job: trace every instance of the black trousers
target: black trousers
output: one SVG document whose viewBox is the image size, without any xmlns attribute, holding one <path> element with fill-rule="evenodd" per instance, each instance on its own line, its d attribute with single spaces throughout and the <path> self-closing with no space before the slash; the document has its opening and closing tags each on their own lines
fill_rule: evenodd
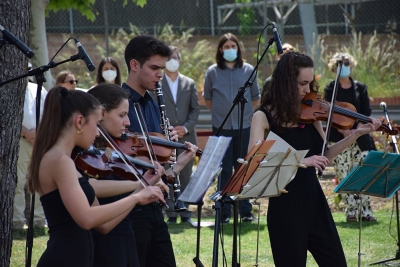
<svg viewBox="0 0 400 267">
<path fill-rule="evenodd" d="M 137 205 L 131 212 L 130 215 L 132 221 L 132 225 L 136 241 L 138 257 L 141 267 L 152 267 L 156 266 L 171 267 L 176 267 L 175 259 L 172 244 L 168 230 L 168 227 L 164 220 L 161 206 L 155 203 L 142 206 Z"/>
<path fill-rule="evenodd" d="M 232 175 L 234 167 L 235 169 L 238 165 L 237 159 L 240 157 L 242 158 L 246 156 L 250 137 L 250 128 L 245 128 L 247 129 L 243 129 L 242 136 L 242 147 L 241 151 L 238 150 L 240 142 L 239 137 L 239 130 L 222 130 L 219 136 L 233 137 L 223 159 L 222 164 L 222 170 L 219 179 L 221 179 L 221 191 Z M 252 206 L 249 200 L 242 200 L 238 202 L 239 212 L 242 217 L 246 215 L 251 212 Z M 231 217 L 232 213 L 231 204 L 225 203 L 222 209 L 223 217 Z M 213 127 L 213 134 L 217 133 L 217 128 Z"/>
</svg>

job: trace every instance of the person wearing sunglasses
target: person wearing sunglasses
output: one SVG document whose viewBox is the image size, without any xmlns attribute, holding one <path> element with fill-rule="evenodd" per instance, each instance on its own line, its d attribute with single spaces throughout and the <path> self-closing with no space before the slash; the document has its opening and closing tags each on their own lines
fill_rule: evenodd
<svg viewBox="0 0 400 267">
<path fill-rule="evenodd" d="M 294 52 L 295 50 L 295 49 L 292 45 L 288 43 L 284 43 L 282 46 L 283 53 L 277 55 L 277 60 L 279 61 L 282 55 L 289 52 Z M 261 96 L 263 96 L 265 94 L 271 83 L 271 81 L 272 75 L 271 75 L 264 81 L 262 89 Z"/>
<path fill-rule="evenodd" d="M 366 85 L 358 81 L 353 79 L 350 75 L 357 62 L 351 54 L 340 52 L 336 52 L 327 65 L 332 72 L 337 73 L 339 62 L 343 62 L 342 68 L 339 75 L 339 82 L 336 100 L 350 103 L 355 106 L 357 112 L 368 117 L 371 113 L 370 102 Z M 333 164 L 336 174 L 336 178 L 340 181 L 345 178 L 350 171 L 368 154 L 370 150 L 377 150 L 370 133 L 360 137 L 350 146 L 333 159 Z M 357 222 L 358 204 L 359 199 L 363 205 L 361 217 L 363 221 L 378 221 L 372 214 L 369 196 L 365 195 L 350 194 L 346 194 L 343 199 L 346 208 L 345 212 L 347 222 Z M 328 141 L 336 143 L 353 133 L 361 124 L 359 123 L 354 125 L 351 129 L 345 130 L 339 130 L 333 127 Z M 325 88 L 324 99 L 331 102 L 334 88 L 335 80 L 332 80 Z"/>
<path fill-rule="evenodd" d="M 78 80 L 76 80 L 74 75 L 72 72 L 68 71 L 62 71 L 57 75 L 56 80 L 56 85 L 54 86 L 60 86 L 64 87 L 69 90 L 75 90 Z"/>
</svg>

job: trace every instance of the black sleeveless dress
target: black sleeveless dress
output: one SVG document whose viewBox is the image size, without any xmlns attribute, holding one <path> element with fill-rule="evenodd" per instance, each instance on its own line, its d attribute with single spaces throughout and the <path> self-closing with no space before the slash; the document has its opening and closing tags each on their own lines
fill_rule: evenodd
<svg viewBox="0 0 400 267">
<path fill-rule="evenodd" d="M 137 252 L 137 248 L 134 233 L 132 227 L 132 222 L 129 215 L 128 215 L 106 235 L 100 233 L 93 229 L 92 230 L 94 245 L 94 260 L 93 267 L 107 267 L 111 266 L 116 267 L 136 267 L 140 266 Z M 104 205 L 115 202 L 131 194 L 129 193 L 105 198 L 98 198 L 100 205 Z M 126 180 L 116 175 L 112 174 L 108 177 L 100 177 L 99 180 Z"/>
<path fill-rule="evenodd" d="M 49 228 L 49 238 L 46 249 L 39 260 L 37 267 L 72 267 L 91 267 L 93 264 L 93 242 L 92 235 L 90 230 L 85 230 L 78 226 L 65 207 L 63 203 L 58 189 L 40 197 Z M 91 206 L 95 198 L 95 192 L 89 183 L 86 177 L 79 178 L 79 182 Z"/>
<path fill-rule="evenodd" d="M 305 168 L 299 168 L 294 179 L 285 187 L 288 193 L 282 194 L 278 197 L 270 197 L 267 216 L 267 220 L 271 246 L 275 264 L 276 267 L 287 266 L 306 266 L 307 250 L 311 252 L 319 266 L 329 266 L 336 267 L 347 266 L 344 254 L 335 224 L 324 193 L 317 178 L 315 167 Z M 313 124 L 306 124 L 299 127 L 286 128 L 282 131 L 277 131 L 276 127 L 273 123 L 268 111 L 261 109 L 267 117 L 270 126 L 270 130 L 277 134 L 289 144 L 297 150 L 309 150 L 306 157 L 320 154 L 322 149 L 323 139 Z"/>
</svg>

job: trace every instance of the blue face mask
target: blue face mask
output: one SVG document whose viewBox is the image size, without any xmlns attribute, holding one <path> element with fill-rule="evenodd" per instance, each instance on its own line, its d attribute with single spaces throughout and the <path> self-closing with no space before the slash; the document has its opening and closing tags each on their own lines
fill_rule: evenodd
<svg viewBox="0 0 400 267">
<path fill-rule="evenodd" d="M 226 49 L 228 50 L 223 50 L 223 57 L 226 61 L 230 62 L 234 62 L 232 61 L 236 60 L 237 56 L 237 50 L 233 49 Z"/>
<path fill-rule="evenodd" d="M 341 70 L 340 77 L 341 78 L 345 78 L 350 76 L 350 66 L 347 66 L 343 65 Z"/>
</svg>

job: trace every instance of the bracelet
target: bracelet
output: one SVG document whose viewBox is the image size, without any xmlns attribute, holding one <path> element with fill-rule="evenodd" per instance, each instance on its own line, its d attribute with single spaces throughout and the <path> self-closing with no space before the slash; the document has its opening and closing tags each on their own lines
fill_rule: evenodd
<svg viewBox="0 0 400 267">
<path fill-rule="evenodd" d="M 170 165 L 172 166 L 170 168 L 174 174 L 175 177 L 178 177 L 179 176 L 179 172 L 178 174 L 174 169 L 174 165 Z"/>
</svg>

